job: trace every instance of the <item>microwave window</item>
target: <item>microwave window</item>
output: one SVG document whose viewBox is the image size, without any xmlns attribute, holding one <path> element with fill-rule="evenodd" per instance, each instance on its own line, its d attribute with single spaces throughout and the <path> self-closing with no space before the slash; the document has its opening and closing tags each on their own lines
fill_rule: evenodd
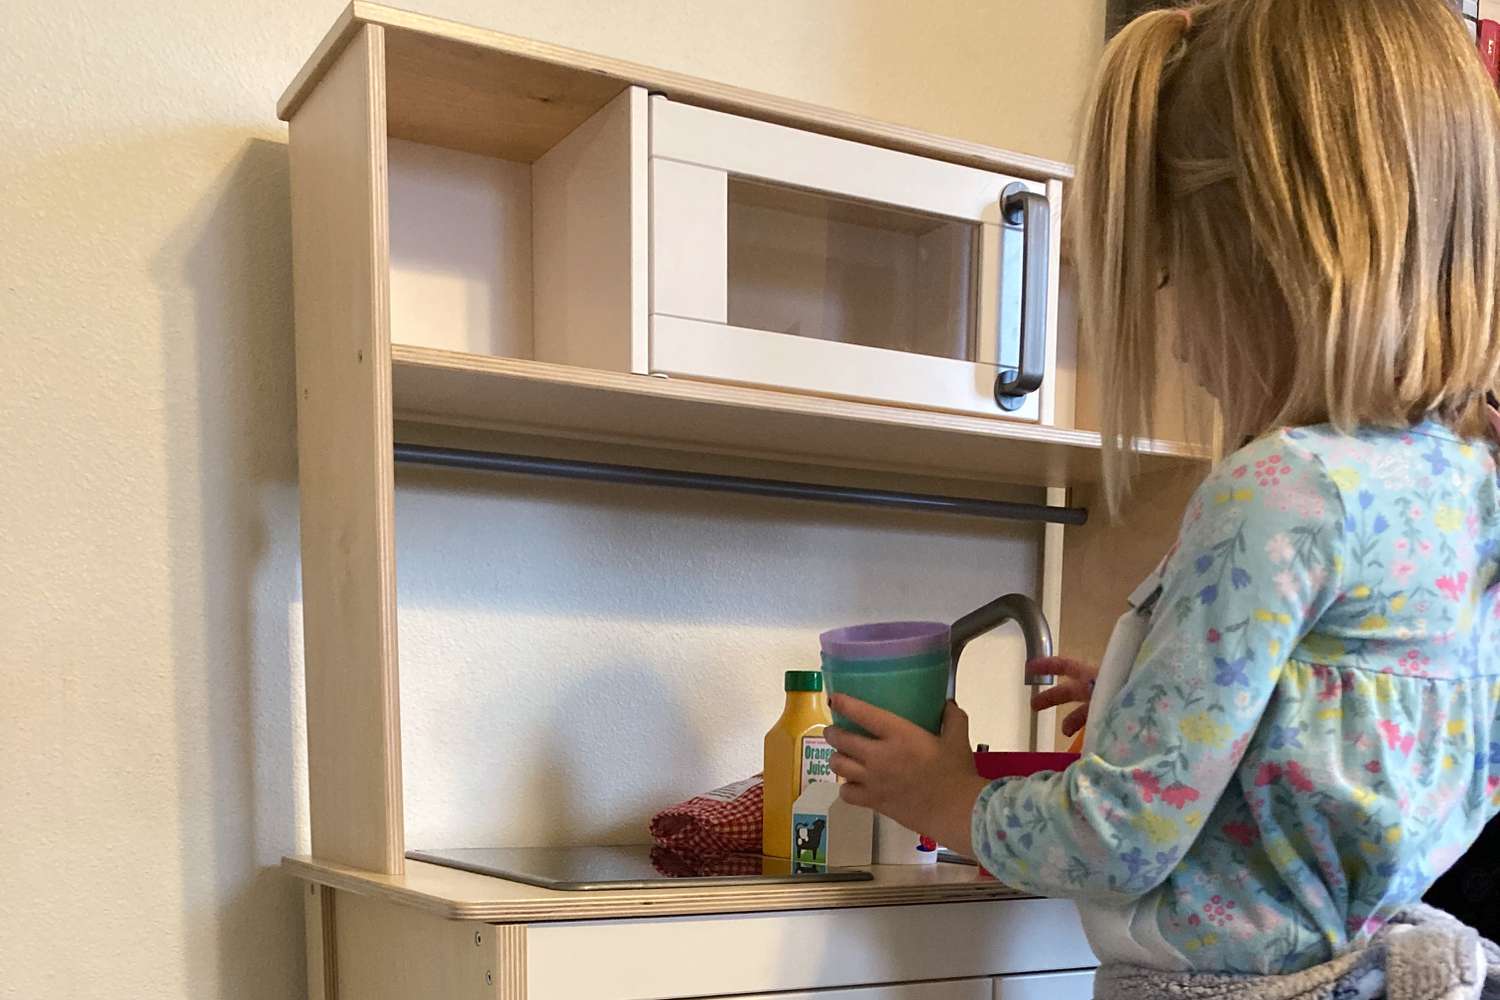
<svg viewBox="0 0 1500 1000">
<path fill-rule="evenodd" d="M 728 182 L 728 323 L 734 326 L 966 361 L 974 361 L 979 227 L 975 224 L 733 177 Z"/>
</svg>

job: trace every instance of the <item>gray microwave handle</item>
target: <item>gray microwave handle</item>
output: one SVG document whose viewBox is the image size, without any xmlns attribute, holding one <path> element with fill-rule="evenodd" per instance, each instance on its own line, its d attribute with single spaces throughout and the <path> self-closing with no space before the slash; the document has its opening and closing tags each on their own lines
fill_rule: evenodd
<svg viewBox="0 0 1500 1000">
<path fill-rule="evenodd" d="M 997 311 L 998 341 L 1002 348 L 1013 334 L 1018 337 L 1018 368 L 1004 367 L 996 377 L 995 400 L 1002 409 L 1013 412 L 1024 404 L 1027 395 L 1039 389 L 1043 383 L 1046 357 L 1048 269 L 1050 245 L 1050 206 L 1046 196 L 1032 191 L 1019 181 L 1006 186 L 1000 197 L 1001 231 L 999 307 Z"/>
</svg>

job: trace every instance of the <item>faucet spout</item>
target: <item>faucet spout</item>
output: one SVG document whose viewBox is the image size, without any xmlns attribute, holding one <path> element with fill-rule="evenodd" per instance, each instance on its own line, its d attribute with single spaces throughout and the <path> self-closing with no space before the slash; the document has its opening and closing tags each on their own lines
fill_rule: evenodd
<svg viewBox="0 0 1500 1000">
<path fill-rule="evenodd" d="M 950 658 L 955 674 L 958 662 L 967 644 L 975 638 L 1008 622 L 1015 622 L 1021 628 L 1025 642 L 1027 662 L 1052 655 L 1053 646 L 1050 628 L 1038 603 L 1026 594 L 1012 593 L 1000 597 L 960 618 L 952 625 Z M 1035 677 L 1033 684 L 1053 684 L 1054 678 Z"/>
</svg>

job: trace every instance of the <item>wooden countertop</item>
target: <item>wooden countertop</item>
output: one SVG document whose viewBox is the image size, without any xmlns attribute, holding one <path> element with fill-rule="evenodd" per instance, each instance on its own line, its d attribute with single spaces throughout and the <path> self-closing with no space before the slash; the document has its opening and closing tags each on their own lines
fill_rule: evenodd
<svg viewBox="0 0 1500 1000">
<path fill-rule="evenodd" d="M 872 882 L 793 885 L 756 885 L 608 891 L 561 891 L 544 889 L 422 862 L 406 861 L 404 875 L 382 875 L 328 863 L 306 856 L 285 856 L 281 866 L 297 878 L 353 893 L 380 898 L 454 920 L 517 923 L 800 910 L 989 901 L 1032 897 L 980 874 L 975 867 L 944 863 L 928 866 L 874 866 Z"/>
</svg>

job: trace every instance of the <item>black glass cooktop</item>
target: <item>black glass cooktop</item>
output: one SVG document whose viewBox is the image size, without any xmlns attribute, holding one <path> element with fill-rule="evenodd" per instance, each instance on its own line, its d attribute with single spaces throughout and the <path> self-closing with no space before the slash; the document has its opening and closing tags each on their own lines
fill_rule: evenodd
<svg viewBox="0 0 1500 1000">
<path fill-rule="evenodd" d="M 870 881 L 870 871 L 824 867 L 753 855 L 705 857 L 685 855 L 650 846 L 619 846 L 609 847 L 525 848 L 473 848 L 407 852 L 407 858 L 550 889 L 573 890 L 643 889 L 693 885 L 782 884 Z"/>
</svg>

